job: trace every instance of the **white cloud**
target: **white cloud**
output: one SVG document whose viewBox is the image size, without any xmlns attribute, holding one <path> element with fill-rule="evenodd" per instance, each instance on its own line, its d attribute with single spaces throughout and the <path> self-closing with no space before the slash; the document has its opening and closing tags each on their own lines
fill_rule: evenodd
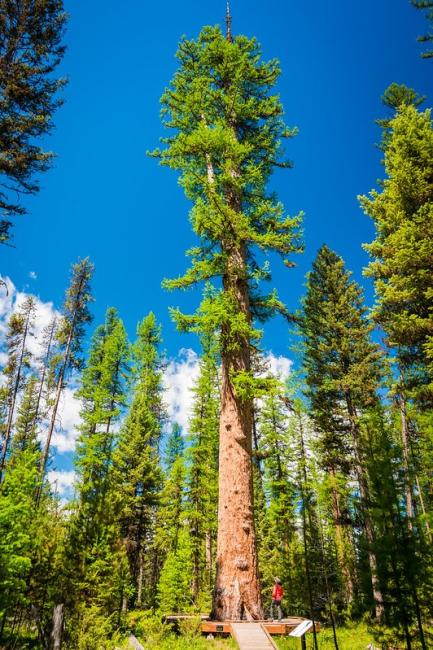
<svg viewBox="0 0 433 650">
<path fill-rule="evenodd" d="M 67 471 L 48 471 L 47 476 L 48 480 L 54 490 L 62 497 L 70 498 L 72 495 L 76 474 L 74 471 Z"/>
<path fill-rule="evenodd" d="M 58 453 L 63 453 L 75 451 L 76 441 L 79 434 L 76 428 L 79 423 L 80 402 L 74 395 L 76 388 L 72 383 L 72 386 L 65 388 L 62 394 L 61 401 L 59 407 L 56 430 L 53 435 L 52 442 L 52 447 L 57 449 Z"/>
<path fill-rule="evenodd" d="M 277 356 L 270 352 L 265 356 L 265 358 L 269 364 L 269 368 L 271 373 L 283 381 L 287 379 L 290 374 L 293 363 L 290 359 L 286 357 L 281 355 Z"/>
<path fill-rule="evenodd" d="M 24 292 L 18 291 L 12 281 L 7 277 L 0 278 L 7 286 L 7 291 L 4 285 L 0 286 L 0 347 L 3 347 L 5 337 L 7 330 L 7 323 L 12 313 L 18 310 L 28 296 L 33 295 L 36 307 L 36 312 L 34 332 L 34 336 L 29 337 L 28 342 L 28 347 L 31 353 L 36 357 L 40 354 L 41 335 L 44 328 L 49 325 L 53 318 L 59 318 L 60 314 L 54 307 L 52 301 L 44 302 L 37 296 Z"/>
<path fill-rule="evenodd" d="M 77 436 L 76 426 L 79 421 L 80 402 L 73 396 L 76 388 L 76 382 L 73 377 L 69 386 L 63 392 L 59 408 L 56 427 L 52 440 L 52 448 L 56 449 L 58 453 L 70 452 L 74 450 Z M 4 365 L 7 359 L 6 351 L 4 347 L 8 321 L 12 313 L 18 310 L 28 295 L 32 295 L 17 290 L 10 278 L 5 277 L 0 279 L 7 285 L 0 286 L 0 366 Z M 37 358 L 41 352 L 41 339 L 44 328 L 50 324 L 54 318 L 59 318 L 60 314 L 55 308 L 51 301 L 43 302 L 38 296 L 34 296 L 36 305 L 36 311 L 34 335 L 28 338 L 28 347 L 33 356 L 32 364 L 35 370 L 39 369 Z M 45 430 L 41 431 L 41 440 L 44 441 L 46 430 L 48 423 L 46 423 Z"/>
<path fill-rule="evenodd" d="M 30 271 L 29 274 L 29 278 L 35 280 L 37 279 L 37 275 L 35 271 Z"/>
<path fill-rule="evenodd" d="M 168 364 L 164 376 L 164 399 L 167 406 L 169 420 L 180 424 L 184 431 L 188 431 L 188 424 L 192 413 L 193 399 L 193 394 L 192 390 L 199 374 L 199 365 L 200 357 L 194 350 L 182 348 L 176 357 L 171 359 Z M 74 396 L 76 388 L 76 378 L 72 378 L 67 388 L 63 391 L 55 430 L 52 441 L 52 448 L 61 454 L 74 451 L 78 434 L 76 427 L 79 423 L 80 402 Z M 0 367 L 4 364 L 7 358 L 4 346 L 8 320 L 12 312 L 18 309 L 28 294 L 18 291 L 9 277 L 0 278 L 5 283 L 7 287 L 0 285 Z M 40 352 L 40 342 L 42 331 L 55 317 L 59 318 L 60 314 L 54 307 L 53 302 L 43 302 L 39 297 L 35 296 L 37 310 L 35 332 L 35 336 L 29 339 L 29 349 L 36 357 Z M 291 372 L 292 361 L 286 357 L 269 352 L 265 357 L 269 371 L 284 381 Z M 46 426 L 41 433 L 41 439 L 44 440 Z"/>
<path fill-rule="evenodd" d="M 164 381 L 165 392 L 164 396 L 170 422 L 178 422 L 184 430 L 188 431 L 188 423 L 191 416 L 193 404 L 193 394 L 192 390 L 199 375 L 199 355 L 191 349 L 181 349 L 177 357 L 170 361 L 165 372 Z M 267 371 L 285 381 L 291 372 L 292 362 L 289 358 L 269 352 L 264 358 L 267 367 Z"/>
<path fill-rule="evenodd" d="M 164 382 L 165 392 L 164 397 L 167 407 L 169 420 L 172 422 L 178 422 L 185 431 L 188 427 L 188 422 L 191 415 L 193 398 L 192 389 L 199 373 L 199 356 L 191 349 L 181 349 L 177 357 L 171 360 L 168 364 L 164 377 Z"/>
</svg>

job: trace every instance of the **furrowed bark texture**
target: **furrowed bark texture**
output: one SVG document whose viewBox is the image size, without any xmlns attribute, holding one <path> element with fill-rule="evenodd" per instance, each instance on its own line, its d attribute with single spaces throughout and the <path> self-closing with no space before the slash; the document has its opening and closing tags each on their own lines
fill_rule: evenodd
<svg viewBox="0 0 433 650">
<path fill-rule="evenodd" d="M 222 374 L 220 430 L 218 528 L 216 578 L 212 616 L 217 620 L 255 620 L 263 618 L 263 612 L 258 574 L 258 566 L 255 534 L 251 453 L 252 449 L 253 399 L 241 399 L 236 395 L 232 381 L 232 372 L 250 371 L 250 345 L 248 340 L 239 340 L 236 349 L 222 350 Z M 224 289 L 235 297 L 239 308 L 250 321 L 248 286 L 246 276 L 245 249 L 229 250 L 229 264 L 224 280 Z"/>
</svg>

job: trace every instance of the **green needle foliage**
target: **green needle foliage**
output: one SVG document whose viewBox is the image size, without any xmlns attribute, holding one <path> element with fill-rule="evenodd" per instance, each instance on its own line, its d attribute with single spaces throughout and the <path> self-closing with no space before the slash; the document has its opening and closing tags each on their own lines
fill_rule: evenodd
<svg viewBox="0 0 433 650">
<path fill-rule="evenodd" d="M 132 350 L 132 401 L 120 431 L 118 444 L 114 454 L 111 481 L 114 489 L 113 497 L 120 536 L 128 557 L 130 574 L 129 591 L 127 606 L 153 606 L 155 601 L 157 573 L 154 543 L 156 510 L 162 481 L 162 474 L 159 457 L 159 449 L 165 415 L 162 397 L 162 379 L 163 363 L 159 349 L 161 342 L 161 331 L 154 314 L 150 313 L 137 327 L 137 339 Z"/>
<path fill-rule="evenodd" d="M 418 41 L 422 43 L 431 43 L 433 40 L 432 25 L 433 27 L 433 0 L 411 0 L 413 6 L 419 9 L 424 11 L 427 19 L 429 23 L 429 31 L 422 36 L 418 37 Z M 433 58 L 433 50 L 428 50 L 424 52 L 420 55 L 424 58 Z"/>
<path fill-rule="evenodd" d="M 300 330 L 303 337 L 306 392 L 310 405 L 312 418 L 320 434 L 320 455 L 322 465 L 335 479 L 331 485 L 332 498 L 338 502 L 344 502 L 344 495 L 338 490 L 339 474 L 348 478 L 353 472 L 359 485 L 360 501 L 365 535 L 369 549 L 369 561 L 377 615 L 381 617 L 382 609 L 377 573 L 377 560 L 373 550 L 374 533 L 369 506 L 369 490 L 365 462 L 365 453 L 362 432 L 362 414 L 377 404 L 377 392 L 382 371 L 381 354 L 378 347 L 370 339 L 373 326 L 368 322 L 361 289 L 350 277 L 341 258 L 324 245 L 319 251 L 308 278 L 307 291 L 300 320 Z M 342 510 L 340 506 L 333 511 L 338 526 Z M 340 554 L 342 573 L 346 573 L 343 554 Z"/>
<path fill-rule="evenodd" d="M 202 336 L 202 354 L 200 360 L 200 373 L 194 388 L 194 400 L 192 416 L 189 422 L 189 445 L 187 451 L 188 468 L 187 479 L 186 510 L 190 531 L 193 574 L 192 587 L 194 603 L 202 605 L 202 612 L 209 605 L 214 578 L 214 561 L 216 550 L 218 495 L 218 477 L 219 419 L 220 403 L 218 385 L 219 379 L 218 370 L 217 343 L 211 335 Z"/>
<path fill-rule="evenodd" d="M 56 424 L 60 400 L 63 391 L 67 383 L 68 375 L 73 371 L 81 370 L 83 366 L 82 346 L 86 325 L 92 321 L 92 316 L 88 304 L 93 300 L 91 292 L 90 283 L 94 270 L 94 266 L 88 257 L 72 265 L 70 283 L 66 291 L 60 321 L 53 334 L 55 345 L 55 353 L 46 352 L 50 362 L 50 381 L 54 394 L 46 439 L 41 462 L 41 473 L 44 474 L 48 463 L 51 441 Z"/>
<path fill-rule="evenodd" d="M 116 546 L 116 532 L 110 492 L 110 477 L 114 440 L 114 427 L 120 416 L 125 405 L 127 366 L 129 355 L 129 347 L 124 326 L 114 309 L 110 308 L 106 314 L 105 324 L 97 328 L 93 337 L 88 360 L 81 377 L 81 385 L 77 393 L 82 402 L 80 431 L 75 462 L 77 477 L 76 483 L 77 501 L 73 509 L 66 553 L 68 557 L 68 571 L 72 574 L 73 586 L 64 596 L 69 602 L 72 596 L 76 605 L 84 597 L 87 602 L 107 607 L 118 602 L 120 588 L 115 569 L 121 562 L 121 556 Z"/>
<path fill-rule="evenodd" d="M 433 217 L 433 193 L 431 180 L 433 172 L 433 133 L 430 109 L 422 112 L 412 105 L 401 104 L 397 109 L 394 118 L 389 121 L 384 143 L 386 177 L 380 191 L 373 190 L 370 195 L 361 197 L 361 204 L 364 210 L 374 221 L 376 229 L 376 239 L 365 247 L 372 259 L 365 273 L 375 281 L 376 303 L 373 315 L 383 328 L 387 336 L 388 344 L 397 354 L 400 364 L 407 370 L 406 385 L 426 408 L 433 403 L 433 277 L 431 272 L 433 255 L 433 237 L 431 225 Z"/>
<path fill-rule="evenodd" d="M 53 157 L 53 153 L 45 151 L 37 142 L 52 129 L 52 115 L 61 103 L 57 93 L 65 83 L 64 79 L 54 77 L 54 72 L 62 58 L 65 50 L 62 40 L 67 17 L 61 0 L 0 0 L 0 216 L 0 242 L 5 243 L 10 239 L 11 217 L 25 213 L 24 207 L 17 201 L 16 196 L 35 193 L 38 189 L 37 175 L 48 169 Z"/>
<path fill-rule="evenodd" d="M 274 196 L 266 191 L 266 184 L 275 166 L 288 167 L 289 163 L 281 161 L 281 140 L 293 136 L 295 132 L 284 125 L 282 106 L 277 95 L 271 93 L 280 73 L 277 61 L 261 62 L 259 46 L 255 40 L 238 35 L 232 42 L 225 38 L 218 27 L 205 27 L 197 40 L 182 40 L 177 53 L 179 68 L 161 100 L 164 124 L 173 133 L 163 140 L 166 148 L 152 153 L 161 159 L 161 164 L 181 172 L 180 183 L 189 199 L 193 201 L 191 220 L 194 231 L 200 237 L 200 244 L 187 252 L 192 259 L 192 266 L 182 277 L 165 281 L 164 286 L 170 289 L 186 288 L 197 283 L 219 278 L 224 285 L 205 297 L 198 311 L 189 316 L 173 309 L 173 316 L 181 330 L 218 331 L 222 347 L 228 352 L 235 352 L 248 346 L 259 334 L 251 327 L 251 315 L 264 320 L 277 311 L 285 313 L 285 308 L 274 292 L 263 296 L 258 290 L 259 281 L 270 279 L 268 264 L 259 267 L 253 252 L 257 247 L 266 252 L 273 250 L 285 256 L 301 250 L 297 234 L 301 218 L 284 216 L 283 207 Z M 249 390 L 248 377 L 239 373 L 238 391 Z"/>
<path fill-rule="evenodd" d="M 184 450 L 185 444 L 184 439 L 182 435 L 182 429 L 180 425 L 176 421 L 172 426 L 171 431 L 166 443 L 165 454 L 165 465 L 169 471 L 179 456 L 182 456 Z"/>
</svg>

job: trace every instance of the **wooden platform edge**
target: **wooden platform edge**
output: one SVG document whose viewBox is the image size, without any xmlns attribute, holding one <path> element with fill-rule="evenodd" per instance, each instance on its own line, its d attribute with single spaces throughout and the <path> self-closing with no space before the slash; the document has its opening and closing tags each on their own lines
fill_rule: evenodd
<svg viewBox="0 0 433 650">
<path fill-rule="evenodd" d="M 233 623 L 244 623 L 253 622 L 260 623 L 269 635 L 279 635 L 283 636 L 287 635 L 301 623 L 308 619 L 300 617 L 292 617 L 287 619 L 283 619 L 281 622 L 277 621 L 261 620 L 263 621 L 233 621 Z M 202 622 L 202 633 L 223 634 L 232 635 L 231 621 L 215 621 L 207 620 Z M 316 622 L 315 625 L 316 632 L 320 631 L 320 624 Z M 307 634 L 312 633 L 312 629 L 307 632 Z"/>
</svg>

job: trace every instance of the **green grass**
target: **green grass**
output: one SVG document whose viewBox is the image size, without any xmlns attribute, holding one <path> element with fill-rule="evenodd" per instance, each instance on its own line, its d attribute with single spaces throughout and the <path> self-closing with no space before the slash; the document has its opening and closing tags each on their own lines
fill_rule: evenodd
<svg viewBox="0 0 433 650">
<path fill-rule="evenodd" d="M 360 624 L 352 626 L 342 627 L 337 629 L 337 637 L 339 650 L 364 650 L 374 640 L 364 624 Z M 327 627 L 323 627 L 317 636 L 319 650 L 334 650 L 335 648 L 333 640 L 332 629 Z M 300 639 L 273 637 L 280 650 L 300 650 L 301 644 Z M 312 634 L 306 634 L 307 644 L 307 650 L 313 649 L 313 641 Z"/>
</svg>

